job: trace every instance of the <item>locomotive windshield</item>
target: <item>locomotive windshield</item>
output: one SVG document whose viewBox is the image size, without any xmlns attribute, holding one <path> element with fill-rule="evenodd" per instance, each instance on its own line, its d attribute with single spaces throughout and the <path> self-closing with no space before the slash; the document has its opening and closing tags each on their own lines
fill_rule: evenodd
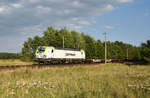
<svg viewBox="0 0 150 98">
<path fill-rule="evenodd" d="M 45 48 L 41 47 L 39 49 L 38 47 L 38 52 L 44 52 L 45 50 Z"/>
</svg>

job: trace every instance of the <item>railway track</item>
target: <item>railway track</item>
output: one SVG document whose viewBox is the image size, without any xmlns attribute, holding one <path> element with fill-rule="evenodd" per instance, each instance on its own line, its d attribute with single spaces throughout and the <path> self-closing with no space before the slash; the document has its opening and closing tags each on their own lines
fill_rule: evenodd
<svg viewBox="0 0 150 98">
<path fill-rule="evenodd" d="M 86 62 L 88 63 L 82 64 L 56 64 L 42 65 L 35 64 L 31 65 L 19 65 L 5 66 L 0 66 L 0 71 L 12 70 L 24 68 L 38 69 L 47 68 L 55 68 L 53 67 L 62 68 L 66 67 L 81 66 L 91 66 L 89 65 L 93 66 L 91 65 L 95 66 L 94 65 L 104 64 L 104 60 L 97 60 L 99 61 L 92 60 L 93 63 L 92 64 L 90 59 L 89 61 Z M 106 62 L 108 63 L 124 63 L 128 65 L 128 64 L 133 63 L 133 61 L 119 60 L 121 59 L 117 60 L 119 59 L 111 59 Z"/>
<path fill-rule="evenodd" d="M 67 67 L 80 66 L 90 66 L 91 65 L 92 66 L 101 64 L 103 63 L 94 63 L 90 64 L 62 64 L 48 65 L 35 65 L 37 64 L 31 65 L 19 65 L 5 66 L 0 66 L 0 71 L 14 70 L 17 69 L 26 68 L 33 69 L 37 69 L 50 68 L 62 68 Z"/>
</svg>

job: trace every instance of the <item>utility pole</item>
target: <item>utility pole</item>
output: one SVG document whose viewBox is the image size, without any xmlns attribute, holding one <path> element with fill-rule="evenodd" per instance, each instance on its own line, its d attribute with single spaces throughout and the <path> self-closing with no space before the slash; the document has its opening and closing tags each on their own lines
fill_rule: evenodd
<svg viewBox="0 0 150 98">
<path fill-rule="evenodd" d="M 106 45 L 107 37 L 107 33 L 105 31 L 105 65 L 107 62 L 107 43 Z"/>
<path fill-rule="evenodd" d="M 78 50 L 80 46 L 78 42 Z"/>
<path fill-rule="evenodd" d="M 63 37 L 63 49 L 64 47 L 64 35 Z"/>
<path fill-rule="evenodd" d="M 128 62 L 128 49 L 128 47 L 126 52 L 127 52 L 126 54 L 126 58 Z"/>
</svg>

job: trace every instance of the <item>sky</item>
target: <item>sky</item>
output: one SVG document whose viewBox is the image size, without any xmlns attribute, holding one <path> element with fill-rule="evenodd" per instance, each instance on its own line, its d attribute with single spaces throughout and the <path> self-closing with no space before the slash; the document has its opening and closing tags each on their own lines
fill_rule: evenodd
<svg viewBox="0 0 150 98">
<path fill-rule="evenodd" d="M 131 44 L 135 46 L 139 46 L 143 42 L 150 39 L 150 0 L 0 0 L 0 52 L 11 52 L 16 53 L 21 52 L 21 48 L 23 47 L 23 43 L 30 37 L 32 38 L 36 35 L 42 36 L 42 32 L 46 30 L 48 26 L 52 26 L 57 29 L 63 28 L 64 26 L 69 30 L 75 30 L 79 32 L 83 32 L 93 37 L 97 40 L 99 39 L 104 42 L 104 32 L 107 32 L 107 40 L 112 41 L 121 41 Z"/>
</svg>

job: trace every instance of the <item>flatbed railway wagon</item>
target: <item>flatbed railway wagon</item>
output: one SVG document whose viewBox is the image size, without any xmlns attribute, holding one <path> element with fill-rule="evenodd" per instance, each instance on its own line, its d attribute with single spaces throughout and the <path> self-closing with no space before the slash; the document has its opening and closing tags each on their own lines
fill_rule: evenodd
<svg viewBox="0 0 150 98">
<path fill-rule="evenodd" d="M 48 63 L 52 64 L 57 63 L 63 63 L 61 64 L 66 63 L 84 63 L 85 61 L 85 54 L 84 50 L 75 49 L 63 48 L 58 48 L 51 46 L 39 46 L 36 51 L 35 56 L 35 60 L 39 62 L 40 63 Z"/>
</svg>

